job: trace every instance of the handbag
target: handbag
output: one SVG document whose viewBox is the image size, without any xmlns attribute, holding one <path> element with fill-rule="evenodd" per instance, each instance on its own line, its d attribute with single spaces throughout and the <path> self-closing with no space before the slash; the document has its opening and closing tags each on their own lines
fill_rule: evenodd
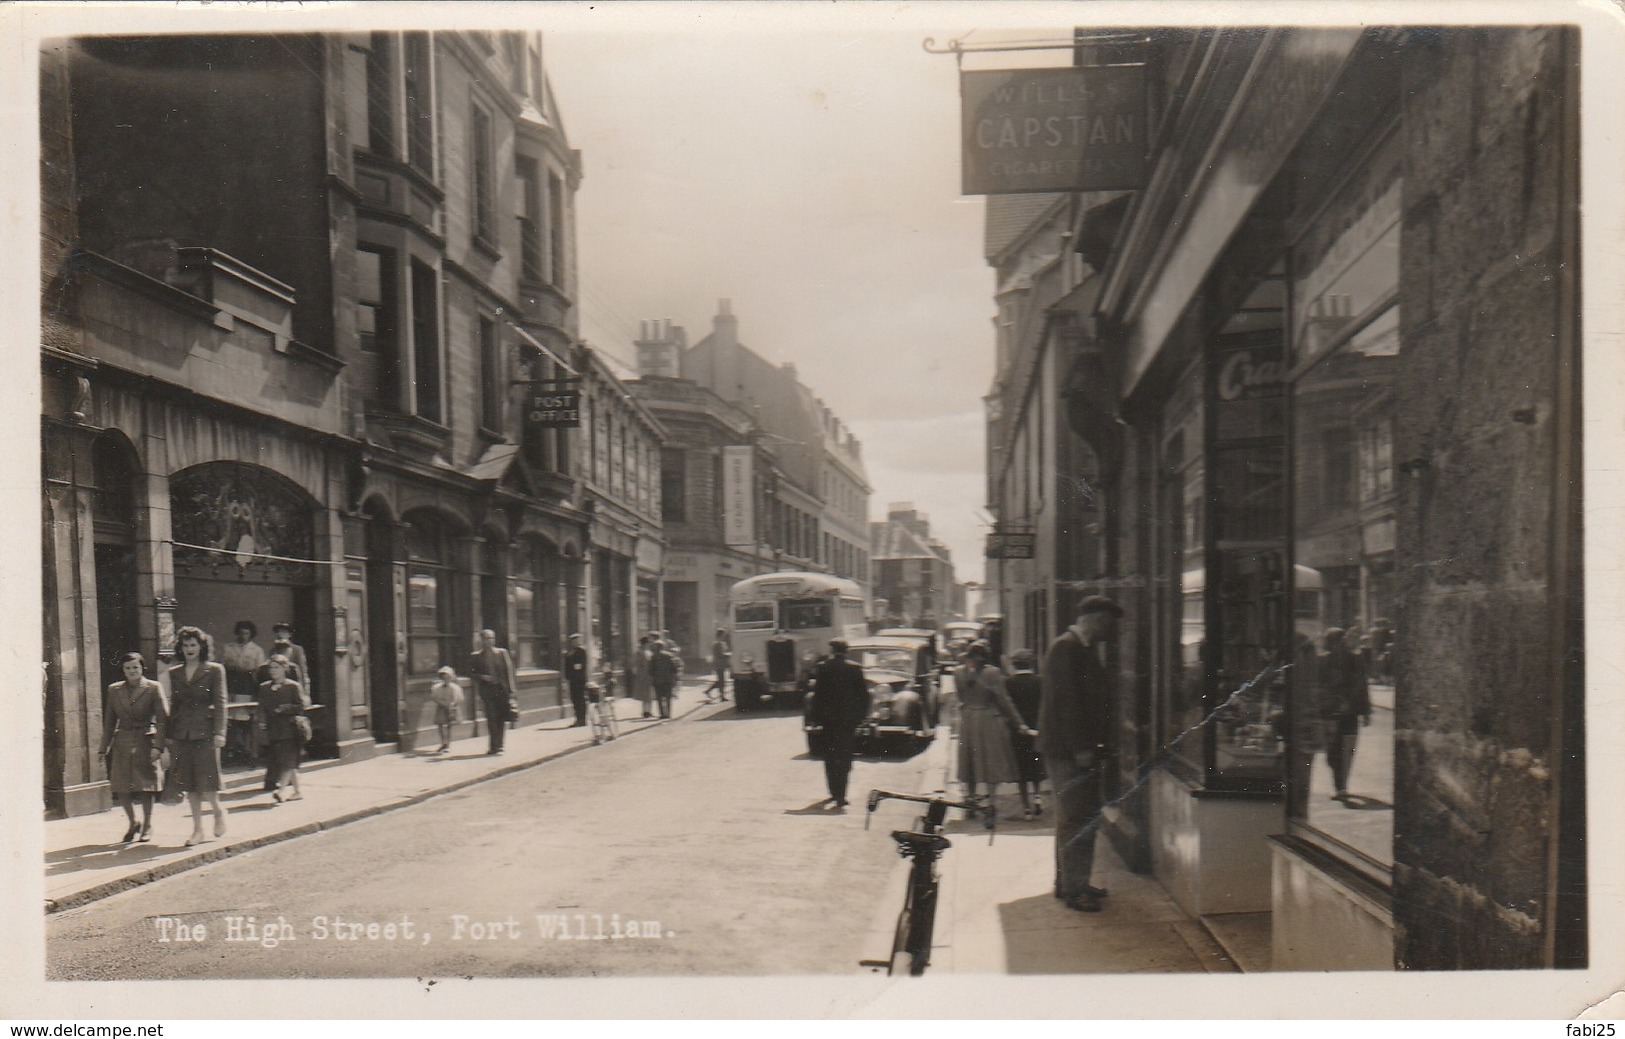
<svg viewBox="0 0 1625 1039">
<path fill-rule="evenodd" d="M 298 740 L 301 745 L 308 743 L 312 737 L 313 731 L 312 725 L 308 717 L 301 715 L 294 716 L 294 724 L 298 732 Z"/>
<path fill-rule="evenodd" d="M 158 799 L 161 804 L 171 806 L 180 804 L 184 799 L 184 792 L 178 780 L 178 772 L 172 768 L 166 762 L 163 774 L 163 780 Z M 169 758 L 169 752 L 166 748 L 164 758 Z"/>
</svg>

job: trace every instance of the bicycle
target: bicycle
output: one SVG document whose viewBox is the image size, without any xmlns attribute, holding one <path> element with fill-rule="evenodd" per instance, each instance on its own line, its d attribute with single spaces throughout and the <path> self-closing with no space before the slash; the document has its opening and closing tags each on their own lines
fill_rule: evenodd
<svg viewBox="0 0 1625 1039">
<path fill-rule="evenodd" d="M 592 740 L 595 745 L 615 739 L 618 734 L 618 721 L 616 717 L 614 702 L 614 673 L 607 667 L 599 676 L 598 681 L 587 683 L 588 714 L 592 729 Z"/>
<path fill-rule="evenodd" d="M 960 808 L 972 817 L 982 815 L 991 843 L 996 829 L 996 815 L 990 801 L 984 805 L 967 801 L 953 801 L 939 797 L 904 794 L 877 789 L 869 792 L 865 829 L 881 800 L 892 799 L 921 803 L 928 806 L 924 815 L 917 817 L 912 830 L 893 830 L 891 836 L 897 844 L 900 857 L 912 860 L 905 900 L 896 924 L 887 974 L 922 975 L 929 965 L 940 878 L 936 865 L 939 855 L 952 845 L 941 831 L 949 808 Z"/>
</svg>

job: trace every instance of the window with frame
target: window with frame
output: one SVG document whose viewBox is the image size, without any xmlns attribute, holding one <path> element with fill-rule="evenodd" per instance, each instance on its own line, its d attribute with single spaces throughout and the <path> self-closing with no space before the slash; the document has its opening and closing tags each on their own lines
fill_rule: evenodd
<svg viewBox="0 0 1625 1039">
<path fill-rule="evenodd" d="M 1293 250 L 1299 290 L 1295 351 L 1300 369 L 1292 387 L 1295 494 L 1293 542 L 1295 664 L 1291 683 L 1289 813 L 1294 825 L 1334 850 L 1382 871 L 1393 863 L 1394 705 L 1399 695 L 1393 660 L 1405 634 L 1395 627 L 1393 566 L 1396 535 L 1396 491 L 1393 468 L 1393 383 L 1401 349 L 1398 292 L 1401 221 L 1400 153 L 1396 134 L 1390 132 L 1345 181 Z M 1349 494 L 1313 495 L 1308 475 L 1327 469 L 1325 430 L 1340 430 L 1340 450 L 1347 450 Z"/>
<path fill-rule="evenodd" d="M 549 281 L 554 287 L 563 288 L 566 283 L 566 219 L 564 183 L 558 175 L 550 171 L 547 176 L 549 233 Z"/>
<path fill-rule="evenodd" d="M 486 430 L 500 435 L 505 429 L 505 408 L 507 401 L 507 379 L 504 362 L 504 353 L 496 321 L 481 315 L 479 319 L 479 333 L 481 368 L 481 425 Z"/>
<path fill-rule="evenodd" d="M 406 586 L 407 596 L 408 672 L 416 676 L 432 675 L 442 664 L 459 664 L 458 641 L 452 603 L 454 576 L 450 539 L 442 522 L 432 514 L 414 513 L 406 517 L 409 525 L 405 533 L 407 564 Z"/>
<path fill-rule="evenodd" d="M 518 666 L 526 668 L 549 668 L 554 666 L 552 661 L 558 633 L 557 591 L 559 580 L 557 556 L 548 544 L 538 539 L 530 539 L 521 543 L 513 558 L 509 580 L 509 595 L 514 617 L 514 646 Z"/>
<path fill-rule="evenodd" d="M 372 32 L 370 38 L 370 45 L 366 59 L 366 132 L 364 138 L 358 131 L 357 138 L 365 141 L 368 149 L 380 156 L 395 158 L 398 154 L 396 126 L 395 53 L 393 34 L 386 32 Z"/>
<path fill-rule="evenodd" d="M 411 262 L 411 303 L 414 399 L 415 413 L 420 417 L 439 424 L 443 420 L 442 407 L 441 365 L 439 341 L 438 277 L 434 269 L 414 258 Z"/>
<path fill-rule="evenodd" d="M 686 479 L 687 475 L 687 451 L 678 447 L 663 447 L 661 457 L 661 519 L 667 523 L 687 523 Z"/>
<path fill-rule="evenodd" d="M 535 159 L 519 155 L 515 160 L 519 207 L 516 219 L 520 245 L 521 279 L 541 283 L 544 279 L 541 233 L 542 207 L 539 167 Z"/>
<path fill-rule="evenodd" d="M 474 105 L 471 110 L 470 123 L 472 171 L 472 232 L 475 243 L 489 250 L 496 249 L 494 165 L 494 142 L 490 117 L 480 106 Z"/>
<path fill-rule="evenodd" d="M 396 260 L 394 251 L 362 243 L 357 249 L 356 317 L 359 345 L 362 352 L 361 386 L 365 407 L 369 410 L 396 412 L 401 407 L 401 361 L 399 337 L 397 329 Z"/>
<path fill-rule="evenodd" d="M 434 178 L 434 120 L 432 46 L 430 34 L 426 32 L 408 32 L 402 34 L 404 56 L 403 79 L 407 137 L 407 162 L 426 176 Z"/>
</svg>

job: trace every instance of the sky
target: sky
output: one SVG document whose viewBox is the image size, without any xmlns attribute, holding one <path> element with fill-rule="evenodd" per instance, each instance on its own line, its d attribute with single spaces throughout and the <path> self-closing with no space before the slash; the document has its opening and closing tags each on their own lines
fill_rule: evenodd
<svg viewBox="0 0 1625 1039">
<path fill-rule="evenodd" d="M 855 17 L 847 24 L 733 19 L 641 20 L 611 31 L 545 31 L 544 59 L 570 144 L 583 153 L 584 178 L 576 198 L 583 338 L 630 365 L 642 320 L 669 319 L 696 341 L 709 332 L 720 299 L 730 299 L 742 343 L 773 362 L 793 362 L 801 378 L 859 437 L 872 488 L 870 519 L 881 519 L 892 502 L 910 502 L 929 517 L 933 534 L 950 547 L 959 580 L 981 580 L 985 510 L 983 397 L 993 378 L 993 272 L 982 255 L 983 198 L 959 194 L 958 82 L 954 57 L 926 52 L 921 40 L 960 37 L 977 26 L 940 7 L 941 25 Z"/>
</svg>

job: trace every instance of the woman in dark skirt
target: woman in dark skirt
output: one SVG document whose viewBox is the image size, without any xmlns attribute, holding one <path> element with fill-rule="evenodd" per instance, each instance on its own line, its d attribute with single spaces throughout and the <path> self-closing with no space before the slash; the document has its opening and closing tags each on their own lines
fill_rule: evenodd
<svg viewBox="0 0 1625 1039">
<path fill-rule="evenodd" d="M 185 626 L 176 633 L 176 642 L 183 661 L 169 670 L 170 710 L 167 733 L 176 787 L 188 795 L 195 829 L 185 845 L 189 847 L 206 841 L 202 823 L 202 801 L 208 799 L 214 818 L 213 834 L 217 838 L 226 834 L 225 813 L 220 803 L 220 751 L 226 743 L 227 717 L 227 684 L 224 666 L 210 660 L 213 639 L 197 627 Z"/>
<path fill-rule="evenodd" d="M 1022 649 L 1012 654 L 1010 660 L 1012 672 L 1006 684 L 1007 693 L 1022 718 L 1037 719 L 1041 698 L 1041 683 L 1036 671 L 1036 657 L 1032 650 Z M 1027 731 L 1015 731 L 1013 735 L 1013 747 L 1015 754 L 1023 803 L 1028 804 L 1028 790 L 1032 795 L 1029 809 L 1024 812 L 1024 818 L 1036 818 L 1042 814 L 1043 804 L 1038 794 L 1045 775 L 1041 758 L 1034 747 L 1034 737 Z"/>
<path fill-rule="evenodd" d="M 112 794 L 121 801 L 129 824 L 121 843 L 150 841 L 152 812 L 155 795 L 162 789 L 162 771 L 159 764 L 168 717 L 167 700 L 159 683 L 144 676 L 144 658 L 139 652 L 127 652 L 120 658 L 124 680 L 109 686 L 104 703 L 104 732 L 102 754 L 107 760 L 107 773 Z M 138 800 L 142 810 L 141 823 L 136 822 L 135 805 Z"/>
<path fill-rule="evenodd" d="M 288 678 L 290 658 L 280 653 L 271 655 L 268 662 L 269 680 L 259 686 L 259 708 L 265 723 L 265 737 L 269 746 L 270 767 L 275 776 L 275 786 L 271 794 L 276 803 L 300 798 L 297 769 L 306 731 L 304 694 L 300 684 Z M 293 792 L 286 799 L 283 792 L 290 784 Z"/>
</svg>

